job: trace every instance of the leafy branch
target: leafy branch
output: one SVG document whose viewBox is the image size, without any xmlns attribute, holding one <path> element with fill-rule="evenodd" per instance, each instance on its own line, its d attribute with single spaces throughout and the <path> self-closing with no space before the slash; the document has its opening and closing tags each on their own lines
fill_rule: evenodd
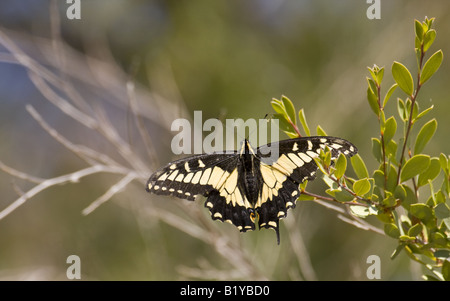
<svg viewBox="0 0 450 301">
<path fill-rule="evenodd" d="M 438 70 L 443 60 L 443 53 L 440 49 L 427 58 L 428 52 L 436 37 L 436 32 L 433 28 L 434 18 L 426 19 L 422 22 L 415 20 L 415 51 L 417 62 L 417 74 L 415 82 L 408 68 L 399 62 L 393 62 L 391 70 L 395 83 L 391 85 L 383 97 L 382 93 L 385 68 L 375 65 L 368 69 L 370 75 L 367 79 L 367 98 L 370 107 L 377 117 L 380 136 L 372 138 L 372 153 L 380 165 L 370 175 L 363 159 L 358 154 L 352 157 L 350 161 L 357 178 L 345 176 L 347 161 L 343 154 L 337 158 L 333 167 L 330 163 L 330 155 L 324 152 L 316 161 L 323 174 L 323 179 L 329 188 L 325 191 L 328 197 L 306 191 L 306 183 L 302 184 L 303 200 L 318 200 L 346 205 L 351 216 L 356 217 L 360 220 L 374 214 L 384 225 L 382 233 L 399 241 L 392 255 L 393 259 L 403 250 L 413 260 L 423 265 L 431 274 L 425 274 L 423 278 L 429 280 L 450 280 L 450 167 L 449 156 L 442 153 L 436 158 L 422 152 L 437 130 L 437 119 L 430 119 L 420 129 L 415 138 L 413 147 L 411 142 L 415 124 L 432 110 L 433 106 L 420 111 L 419 104 L 419 93 L 422 87 Z M 290 137 L 299 137 L 298 127 L 295 126 L 295 113 L 292 102 L 283 95 L 281 100 L 272 99 L 272 105 L 277 113 L 274 117 L 280 119 L 280 128 Z M 387 106 L 398 87 L 406 95 L 406 99 L 397 98 L 397 108 L 399 119 L 394 116 L 386 116 Z M 306 123 L 303 110 L 299 110 L 299 115 L 304 132 L 309 136 L 310 131 Z M 430 196 L 426 199 L 418 192 L 426 186 L 430 192 Z M 403 127 L 403 135 L 397 135 L 398 124 Z M 317 135 L 326 135 L 324 130 L 318 126 Z M 442 172 L 442 184 L 437 183 Z"/>
</svg>

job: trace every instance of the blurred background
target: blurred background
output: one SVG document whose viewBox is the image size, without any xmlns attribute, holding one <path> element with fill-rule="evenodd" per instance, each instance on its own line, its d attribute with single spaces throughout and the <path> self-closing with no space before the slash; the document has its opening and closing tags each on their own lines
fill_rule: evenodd
<svg viewBox="0 0 450 301">
<path fill-rule="evenodd" d="M 4 169 L 0 173 L 0 210 L 7 208 L 22 196 L 24 203 L 0 220 L 0 280 L 66 280 L 67 256 L 80 256 L 82 280 L 95 280 L 265 279 L 272 280 L 366 280 L 367 256 L 379 255 L 382 280 L 419 280 L 422 270 L 403 253 L 393 260 L 389 258 L 396 246 L 395 240 L 371 231 L 362 230 L 337 218 L 337 212 L 314 202 L 301 202 L 281 224 L 281 245 L 277 246 L 274 232 L 264 230 L 240 234 L 234 226 L 210 220 L 203 198 L 194 202 L 146 194 L 144 187 L 146 179 L 154 169 L 175 158 L 169 150 L 173 134 L 169 126 L 176 117 L 192 118 L 194 110 L 201 110 L 204 118 L 262 118 L 272 111 L 269 100 L 287 95 L 298 109 L 303 108 L 313 133 L 318 124 L 330 135 L 345 138 L 357 145 L 370 170 L 377 165 L 371 154 L 371 137 L 377 137 L 378 123 L 366 101 L 367 67 L 375 64 L 385 67 L 384 93 L 393 82 L 390 70 L 393 61 L 399 61 L 416 71 L 414 48 L 414 18 L 436 17 L 437 38 L 430 52 L 442 49 L 445 57 L 440 70 L 422 89 L 419 98 L 421 108 L 436 106 L 429 116 L 437 118 L 439 127 L 427 150 L 433 156 L 450 152 L 448 136 L 450 104 L 448 97 L 450 6 L 447 1 L 398 0 L 381 2 L 380 20 L 370 20 L 365 13 L 370 5 L 365 1 L 345 0 L 337 1 L 255 0 L 183 1 L 107 0 L 81 1 L 81 19 L 68 20 L 66 1 L 7 1 L 0 1 L 0 160 Z M 91 174 L 74 183 L 52 186 L 29 198 L 23 197 L 39 184 L 28 180 L 30 176 L 48 179 L 72 173 L 88 167 L 86 160 L 50 135 L 31 114 L 34 109 L 51 128 L 75 145 L 88 147 L 111 158 L 118 164 L 136 172 L 135 178 L 90 214 L 83 216 L 82 211 L 123 179 L 125 174 L 112 172 Z M 395 98 L 402 96 L 398 90 L 388 107 L 388 114 L 396 114 Z M 28 175 L 15 177 L 5 171 L 5 165 Z M 110 126 L 121 139 L 112 138 L 99 124 Z M 307 187 L 319 194 L 324 185 L 315 183 Z M 382 227 L 376 220 L 369 220 L 375 227 Z"/>
</svg>

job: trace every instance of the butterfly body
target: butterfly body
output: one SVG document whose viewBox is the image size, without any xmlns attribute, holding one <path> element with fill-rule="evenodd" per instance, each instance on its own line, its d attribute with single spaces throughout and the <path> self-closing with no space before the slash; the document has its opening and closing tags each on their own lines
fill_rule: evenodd
<svg viewBox="0 0 450 301">
<path fill-rule="evenodd" d="M 350 156 L 356 154 L 357 150 L 353 144 L 341 138 L 316 136 L 318 137 L 306 137 L 284 140 L 253 149 L 247 139 L 243 143 L 240 151 L 225 152 L 197 155 L 171 162 L 153 174 L 148 180 L 146 190 L 153 193 L 163 195 L 170 195 L 194 201 L 194 195 L 202 195 L 206 197 L 205 205 L 210 211 L 212 219 L 230 223 L 234 225 L 242 232 L 255 229 L 256 220 L 260 228 L 271 228 L 276 231 L 279 244 L 279 220 L 286 217 L 288 209 L 295 207 L 296 201 L 300 194 L 299 184 L 307 180 L 313 180 L 318 167 L 313 159 L 319 155 L 320 151 L 327 147 L 331 150 L 332 158 L 336 158 L 341 153 Z M 275 149 L 278 155 L 272 158 L 268 155 Z"/>
</svg>

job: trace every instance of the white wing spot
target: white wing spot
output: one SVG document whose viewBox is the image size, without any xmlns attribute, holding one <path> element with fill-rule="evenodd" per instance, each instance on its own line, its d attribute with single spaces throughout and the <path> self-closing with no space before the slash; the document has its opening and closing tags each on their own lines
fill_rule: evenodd
<svg viewBox="0 0 450 301">
<path fill-rule="evenodd" d="M 205 171 L 204 171 L 202 176 L 200 180 L 200 184 L 203 185 L 207 184 L 210 176 L 211 174 L 212 169 L 210 168 L 209 168 Z"/>
<path fill-rule="evenodd" d="M 173 172 L 172 173 L 168 178 L 170 181 L 174 181 L 177 174 L 178 174 L 178 170 L 176 170 Z"/>
<path fill-rule="evenodd" d="M 202 172 L 200 171 L 198 171 L 194 176 L 191 182 L 191 183 L 196 184 L 199 182 Z"/>
<path fill-rule="evenodd" d="M 293 151 L 298 151 L 298 144 L 296 143 L 294 143 L 292 150 Z"/>
<path fill-rule="evenodd" d="M 205 165 L 202 160 L 199 159 L 198 162 L 200 168 L 206 167 L 205 166 Z"/>
<path fill-rule="evenodd" d="M 189 164 L 187 161 L 184 166 L 185 170 L 188 172 L 190 172 L 191 171 L 189 165 Z"/>
<path fill-rule="evenodd" d="M 172 170 L 176 168 L 176 164 L 172 164 L 170 167 L 171 170 L 172 168 Z"/>
<path fill-rule="evenodd" d="M 305 152 L 311 157 L 313 158 L 318 156 L 318 154 L 314 152 L 310 151 Z"/>
<path fill-rule="evenodd" d="M 165 173 L 159 177 L 158 180 L 161 181 L 165 181 L 167 179 L 168 175 L 168 173 Z"/>
<path fill-rule="evenodd" d="M 334 143 L 330 145 L 332 146 L 331 147 L 335 149 L 339 149 L 343 146 L 342 145 Z"/>
<path fill-rule="evenodd" d="M 299 167 L 300 167 L 304 165 L 304 163 L 296 154 L 290 153 L 289 152 L 288 157 Z"/>
<path fill-rule="evenodd" d="M 277 227 L 277 223 L 274 221 L 270 221 L 269 220 L 268 225 L 275 228 Z"/>
<path fill-rule="evenodd" d="M 301 159 L 307 163 L 308 163 L 313 159 L 304 153 L 299 153 L 298 155 Z"/>
<path fill-rule="evenodd" d="M 184 179 L 183 182 L 188 183 L 190 182 L 193 177 L 194 173 L 190 172 L 192 173 L 188 173 Z"/>
<path fill-rule="evenodd" d="M 176 178 L 175 181 L 181 182 L 182 181 L 184 177 L 183 174 L 180 173 Z"/>
</svg>

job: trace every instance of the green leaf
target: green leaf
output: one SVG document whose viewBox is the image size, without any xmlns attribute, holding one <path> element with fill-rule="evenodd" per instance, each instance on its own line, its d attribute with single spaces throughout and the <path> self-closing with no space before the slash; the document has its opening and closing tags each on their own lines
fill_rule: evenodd
<svg viewBox="0 0 450 301">
<path fill-rule="evenodd" d="M 424 186 L 424 185 L 428 184 L 429 179 L 430 180 L 434 180 L 439 174 L 441 169 L 440 168 L 439 158 L 431 158 L 429 167 L 419 175 L 418 181 L 417 183 L 418 187 Z"/>
<path fill-rule="evenodd" d="M 320 136 L 327 136 L 326 132 L 324 131 L 320 125 L 318 125 L 316 131 L 317 131 L 317 135 Z"/>
<path fill-rule="evenodd" d="M 380 86 L 382 82 L 384 75 L 384 67 L 383 67 L 379 69 L 376 75 L 376 79 L 375 79 L 378 86 Z"/>
<path fill-rule="evenodd" d="M 406 191 L 403 185 L 397 185 L 394 191 L 394 196 L 395 198 L 400 200 L 401 201 L 405 200 L 407 195 Z"/>
<path fill-rule="evenodd" d="M 442 50 L 439 50 L 430 57 L 424 65 L 421 74 L 420 83 L 421 85 L 427 81 L 439 68 L 442 62 L 443 58 L 443 54 Z"/>
<path fill-rule="evenodd" d="M 450 250 L 448 249 L 441 249 L 434 252 L 434 257 L 438 258 L 442 258 L 445 259 L 449 257 L 450 257 Z"/>
<path fill-rule="evenodd" d="M 397 101 L 397 108 L 399 116 L 403 121 L 406 121 L 408 118 L 407 111 L 405 105 L 405 104 L 402 99 L 398 98 Z"/>
<path fill-rule="evenodd" d="M 416 55 L 417 57 L 417 52 L 420 52 L 421 50 L 422 41 L 416 36 L 415 39 L 415 47 Z M 418 60 L 419 62 L 419 59 Z"/>
<path fill-rule="evenodd" d="M 367 92 L 367 97 L 370 107 L 374 113 L 378 116 L 380 112 L 377 95 L 372 91 L 370 87 L 368 87 Z"/>
<path fill-rule="evenodd" d="M 391 195 L 388 196 L 388 197 L 383 200 L 382 201 L 383 206 L 386 207 L 394 207 L 396 205 L 396 201 L 394 197 Z"/>
<path fill-rule="evenodd" d="M 379 170 L 375 170 L 373 174 L 373 177 L 375 181 L 375 184 L 379 187 L 384 187 L 384 175 L 383 171 Z"/>
<path fill-rule="evenodd" d="M 349 202 L 353 200 L 354 198 L 351 194 L 346 191 L 342 191 L 341 189 L 337 189 L 333 191 L 335 199 L 339 201 L 340 202 Z"/>
<path fill-rule="evenodd" d="M 425 223 L 432 219 L 433 215 L 432 209 L 428 206 L 424 204 L 420 203 L 416 203 L 418 204 L 411 204 L 410 207 L 409 212 L 416 217 Z"/>
<path fill-rule="evenodd" d="M 389 89 L 385 96 L 383 103 L 383 107 L 385 107 L 388 101 L 398 86 L 396 83 L 392 85 Z"/>
<path fill-rule="evenodd" d="M 392 165 L 390 165 L 390 166 L 386 183 L 386 189 L 390 191 L 394 191 L 397 185 L 397 180 L 398 176 L 397 169 Z"/>
<path fill-rule="evenodd" d="M 350 160 L 351 160 L 351 164 L 358 178 L 362 179 L 363 178 L 368 178 L 369 176 L 368 171 L 364 162 L 359 154 L 355 154 L 357 155 L 352 156 Z"/>
<path fill-rule="evenodd" d="M 449 170 L 448 159 L 446 155 L 442 153 L 441 153 L 439 157 L 439 160 L 441 168 L 443 169 L 447 176 Z"/>
<path fill-rule="evenodd" d="M 369 181 L 366 177 L 365 179 L 361 179 L 354 182 L 353 187 L 353 191 L 359 196 L 363 196 L 370 191 L 371 186 Z"/>
<path fill-rule="evenodd" d="M 384 230 L 385 234 L 393 238 L 399 238 L 400 234 L 400 232 L 398 228 L 395 224 L 391 223 L 389 223 L 384 225 Z"/>
<path fill-rule="evenodd" d="M 394 78 L 394 79 L 398 85 L 407 95 L 412 96 L 414 87 L 413 83 L 413 79 L 410 72 L 409 71 L 404 65 L 398 62 L 394 62 L 392 66 L 392 74 Z"/>
<path fill-rule="evenodd" d="M 397 144 L 394 140 L 390 140 L 386 147 L 385 145 L 386 150 L 385 151 L 386 155 L 394 164 L 398 165 L 398 163 L 396 159 Z"/>
<path fill-rule="evenodd" d="M 378 212 L 375 208 L 371 206 L 367 207 L 356 205 L 350 205 L 349 208 L 351 213 L 356 216 L 359 217 L 364 218 L 370 215 L 374 215 L 378 214 Z"/>
<path fill-rule="evenodd" d="M 339 179 L 343 176 L 346 170 L 347 165 L 347 161 L 346 156 L 342 153 L 341 152 L 335 164 L 335 170 L 334 175 Z"/>
<path fill-rule="evenodd" d="M 286 111 L 282 102 L 281 101 L 274 98 L 273 100 L 272 98 L 271 104 L 276 113 L 283 115 L 283 117 L 286 113 Z"/>
<path fill-rule="evenodd" d="M 443 222 L 447 228 L 448 229 L 450 229 L 450 218 L 446 218 L 442 220 L 444 221 Z"/>
<path fill-rule="evenodd" d="M 408 235 L 414 237 L 420 234 L 421 233 L 423 228 L 421 224 L 419 223 L 411 227 L 408 231 Z"/>
<path fill-rule="evenodd" d="M 390 118 L 386 120 L 385 124 L 384 137 L 384 142 L 386 146 L 394 136 L 396 132 L 397 128 L 397 123 L 394 117 L 392 115 Z"/>
<path fill-rule="evenodd" d="M 391 255 L 390 258 L 393 259 L 404 249 L 405 245 L 406 244 L 402 243 L 401 244 L 400 243 Z"/>
<path fill-rule="evenodd" d="M 406 185 L 402 185 L 406 192 L 406 196 L 404 200 L 402 201 L 402 205 L 406 210 L 410 210 L 411 203 L 412 204 L 414 204 L 418 202 L 416 195 L 412 189 L 408 186 Z"/>
<path fill-rule="evenodd" d="M 426 52 L 430 47 L 433 43 L 435 39 L 436 35 L 436 31 L 432 29 L 433 30 L 430 30 L 426 33 L 424 38 L 423 41 L 423 51 Z"/>
<path fill-rule="evenodd" d="M 311 136 L 311 133 L 308 125 L 306 121 L 306 116 L 305 118 L 304 110 L 302 109 L 300 109 L 299 114 L 299 120 L 302 125 L 304 131 L 306 135 L 307 136 Z"/>
<path fill-rule="evenodd" d="M 442 233 L 438 232 L 435 232 L 430 235 L 430 241 L 432 242 L 434 246 L 441 247 L 445 247 L 447 243 L 447 239 L 446 238 Z"/>
<path fill-rule="evenodd" d="M 280 130 L 281 130 L 287 133 L 295 133 L 295 131 L 291 124 L 287 121 L 284 114 L 273 114 L 273 117 L 271 118 L 278 120 L 279 122 L 278 127 L 279 125 Z"/>
<path fill-rule="evenodd" d="M 378 91 L 376 84 L 374 80 L 370 78 L 367 78 L 368 85 L 372 93 L 376 95 L 377 93 L 377 89 Z"/>
<path fill-rule="evenodd" d="M 418 41 L 422 41 L 424 36 L 424 32 L 423 30 L 422 23 L 420 21 L 416 20 L 415 21 L 415 33 L 416 37 L 420 40 Z"/>
<path fill-rule="evenodd" d="M 415 121 L 417 121 L 424 116 L 430 111 L 433 109 L 434 105 L 432 105 L 432 106 L 419 113 L 415 118 Z"/>
<path fill-rule="evenodd" d="M 443 277 L 446 281 L 450 281 L 450 259 L 448 259 L 444 261 L 442 267 L 442 273 Z"/>
<path fill-rule="evenodd" d="M 434 208 L 435 214 L 436 217 L 440 219 L 444 219 L 450 217 L 450 209 L 446 203 L 440 203 Z"/>
<path fill-rule="evenodd" d="M 415 155 L 407 161 L 404 165 L 402 170 L 401 171 L 400 178 L 401 182 L 403 182 L 417 175 L 423 171 L 427 169 L 430 164 L 430 157 L 426 155 Z"/>
<path fill-rule="evenodd" d="M 382 151 L 381 144 L 380 140 L 376 138 L 372 138 L 372 153 L 379 163 L 380 162 L 382 161 Z"/>
<path fill-rule="evenodd" d="M 290 99 L 283 95 L 281 99 L 284 105 L 286 113 L 290 120 L 293 124 L 296 124 L 296 113 L 295 108 L 291 100 Z"/>
<path fill-rule="evenodd" d="M 437 128 L 437 123 L 436 119 L 431 120 L 425 124 L 423 126 L 419 132 L 416 139 L 414 149 L 414 154 L 418 154 L 421 153 L 424 148 L 434 134 Z"/>
</svg>

